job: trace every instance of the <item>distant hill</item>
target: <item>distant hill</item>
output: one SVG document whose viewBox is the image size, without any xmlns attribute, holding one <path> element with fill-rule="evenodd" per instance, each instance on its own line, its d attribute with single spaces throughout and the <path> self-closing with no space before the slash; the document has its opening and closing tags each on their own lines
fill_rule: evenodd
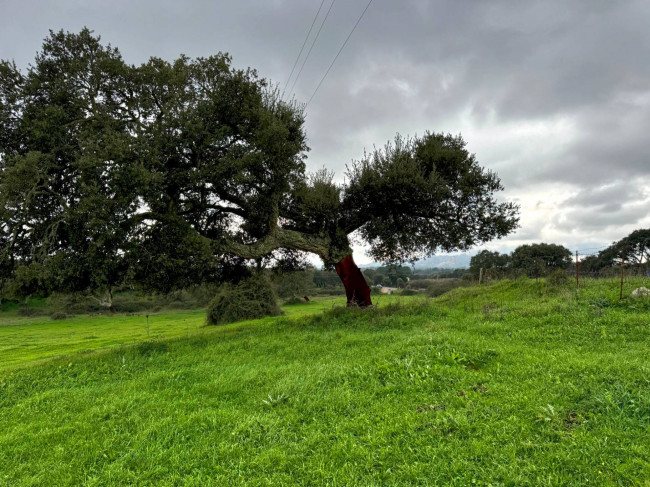
<svg viewBox="0 0 650 487">
<path fill-rule="evenodd" d="M 431 268 L 454 269 L 465 269 L 469 268 L 471 256 L 467 254 L 451 254 L 449 255 L 437 255 L 417 261 L 414 266 L 416 269 Z M 380 267 L 385 264 L 377 263 L 367 264 L 361 265 L 362 268 Z"/>
<path fill-rule="evenodd" d="M 449 269 L 456 268 L 462 268 L 464 269 L 469 268 L 471 256 L 466 254 L 455 254 L 451 255 L 437 255 L 415 262 L 415 268 L 445 268 Z"/>
</svg>

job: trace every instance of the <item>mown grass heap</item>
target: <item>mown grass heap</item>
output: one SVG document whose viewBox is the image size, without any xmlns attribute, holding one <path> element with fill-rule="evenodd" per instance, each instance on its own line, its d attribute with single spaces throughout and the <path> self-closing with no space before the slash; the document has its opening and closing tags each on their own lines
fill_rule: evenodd
<svg viewBox="0 0 650 487">
<path fill-rule="evenodd" d="M 275 316 L 281 314 L 281 310 L 277 302 L 277 296 L 269 278 L 262 274 L 257 274 L 234 286 L 227 284 L 223 285 L 218 293 L 208 306 L 207 323 L 213 325 L 229 323 L 244 320 L 256 319 L 266 316 Z"/>
</svg>

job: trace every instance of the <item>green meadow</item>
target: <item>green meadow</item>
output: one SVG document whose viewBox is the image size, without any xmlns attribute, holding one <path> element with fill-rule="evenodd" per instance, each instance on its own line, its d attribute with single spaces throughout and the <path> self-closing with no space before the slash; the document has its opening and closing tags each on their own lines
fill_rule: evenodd
<svg viewBox="0 0 650 487">
<path fill-rule="evenodd" d="M 46 317 L 19 317 L 15 310 L 0 312 L 0 486 L 132 485 L 227 486 L 325 485 L 338 486 L 433 485 L 551 486 L 562 485 L 650 485 L 650 304 L 647 298 L 620 300 L 616 280 L 586 280 L 580 290 L 524 279 L 456 289 L 438 298 L 381 296 L 375 309 L 343 309 L 344 297 L 286 307 L 284 316 L 206 328 L 203 310 L 150 314 L 148 327 L 145 315 L 83 316 L 54 321 Z M 626 294 L 649 281 L 630 278 L 625 284 Z"/>
<path fill-rule="evenodd" d="M 0 372 L 74 354 L 86 354 L 114 347 L 121 347 L 138 344 L 144 341 L 158 340 L 207 334 L 220 330 L 205 326 L 206 316 L 205 310 L 179 311 L 152 313 L 147 317 L 146 313 L 85 316 L 78 316 L 54 321 L 47 315 L 32 317 L 21 317 L 17 312 L 17 307 L 0 314 Z M 308 303 L 283 307 L 284 317 L 298 317 L 322 312 L 335 306 L 345 306 L 345 297 L 336 299 L 317 297 Z M 260 324 L 266 322 L 273 322 L 276 318 L 267 318 L 248 322 L 244 324 Z M 394 297 L 382 296 L 379 300 L 394 300 Z M 36 301 L 37 309 L 47 305 Z M 400 300 L 410 299 L 406 297 Z"/>
</svg>

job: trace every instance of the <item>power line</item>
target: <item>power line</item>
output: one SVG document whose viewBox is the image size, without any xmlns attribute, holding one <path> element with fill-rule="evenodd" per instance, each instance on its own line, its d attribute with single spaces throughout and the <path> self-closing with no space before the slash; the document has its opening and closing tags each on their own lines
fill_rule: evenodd
<svg viewBox="0 0 650 487">
<path fill-rule="evenodd" d="M 294 72 L 300 58 L 303 52 L 305 46 L 314 26 L 320 12 L 325 1 L 326 0 L 322 0 L 320 4 L 319 8 L 314 18 L 307 34 L 292 68 L 291 72 L 286 82 L 283 90 L 280 99 L 282 99 L 284 95 L 289 82 Z"/>
<path fill-rule="evenodd" d="M 332 0 L 332 1 L 328 10 L 313 41 L 312 42 L 307 54 L 293 83 L 290 92 L 293 93 L 296 84 L 308 59 L 324 25 L 329 15 L 336 0 Z"/>
<path fill-rule="evenodd" d="M 593 250 L 599 251 L 603 249 L 609 248 L 611 245 L 609 246 L 605 245 L 607 246 L 597 247 L 585 248 L 576 250 L 581 253 L 588 251 L 595 251 Z M 590 252 L 592 253 L 584 254 L 585 255 L 595 255 L 600 252 Z"/>
<path fill-rule="evenodd" d="M 355 30 L 365 14 L 373 0 L 369 0 L 368 4 L 363 11 L 344 42 L 331 63 L 324 75 L 318 84 L 316 88 L 305 106 L 307 108 L 330 71 L 337 59 L 349 40 Z"/>
</svg>

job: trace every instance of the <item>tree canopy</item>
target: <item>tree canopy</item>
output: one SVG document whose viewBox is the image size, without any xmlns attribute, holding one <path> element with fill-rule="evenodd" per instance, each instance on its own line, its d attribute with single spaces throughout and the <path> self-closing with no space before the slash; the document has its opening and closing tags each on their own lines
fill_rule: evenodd
<svg viewBox="0 0 650 487">
<path fill-rule="evenodd" d="M 480 269 L 493 269 L 503 273 L 508 268 L 511 259 L 509 255 L 500 253 L 495 251 L 482 250 L 482 251 L 472 257 L 470 261 L 470 271 L 474 277 L 478 277 L 480 273 Z"/>
<path fill-rule="evenodd" d="M 637 229 L 602 252 L 603 256 L 609 260 L 622 262 L 623 261 L 634 264 L 648 263 L 650 260 L 650 229 Z"/>
<path fill-rule="evenodd" d="M 596 255 L 586 257 L 581 261 L 581 265 L 587 272 L 598 272 L 624 263 L 635 265 L 647 265 L 650 260 L 650 229 L 637 229 L 625 237 L 602 250 Z"/>
<path fill-rule="evenodd" d="M 571 251 L 562 245 L 542 243 L 523 245 L 516 248 L 511 255 L 511 264 L 513 268 L 521 269 L 525 269 L 529 276 L 535 276 L 544 275 L 548 270 L 561 269 L 565 269 L 570 266 L 572 259 L 572 255 Z"/>
<path fill-rule="evenodd" d="M 162 289 L 206 279 L 219 279 L 249 260 L 269 259 L 278 251 L 309 252 L 319 256 L 327 267 L 336 267 L 353 302 L 370 303 L 351 259 L 350 235 L 354 233 L 369 244 L 371 256 L 380 261 L 398 263 L 444 251 L 463 249 L 509 234 L 517 225 L 517 207 L 512 203 L 499 203 L 494 195 L 503 188 L 497 175 L 481 167 L 461 136 L 429 132 L 420 137 L 400 137 L 349 165 L 344 185 L 337 184 L 328 170 L 305 173 L 306 141 L 303 110 L 295 103 L 282 102 L 276 90 L 252 69 L 234 69 L 227 53 L 194 60 L 182 55 L 172 63 L 156 57 L 139 66 L 126 64 L 118 51 L 84 28 L 80 33 L 52 32 L 25 74 L 9 61 L 0 62 L 0 273 L 13 277 L 30 268 L 58 290 L 108 289 L 129 278 Z"/>
</svg>

